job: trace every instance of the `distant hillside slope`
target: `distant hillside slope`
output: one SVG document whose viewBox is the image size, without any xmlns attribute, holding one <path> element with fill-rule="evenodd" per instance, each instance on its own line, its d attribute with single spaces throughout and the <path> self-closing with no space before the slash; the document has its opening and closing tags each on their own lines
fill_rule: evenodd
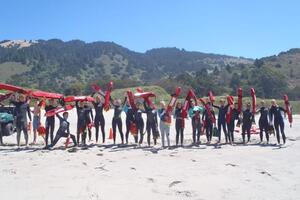
<svg viewBox="0 0 300 200">
<path fill-rule="evenodd" d="M 82 83 L 92 82 L 101 79 L 120 79 L 122 80 L 129 79 L 146 83 L 152 82 L 171 75 L 177 75 L 186 71 L 190 73 L 206 68 L 212 70 L 216 67 L 221 68 L 227 64 L 236 65 L 243 63 L 252 63 L 254 60 L 214 54 L 209 54 L 197 52 L 190 52 L 174 48 L 167 48 L 155 49 L 142 53 L 138 53 L 125 48 L 112 42 L 97 42 L 87 43 L 77 40 L 66 42 L 56 39 L 46 41 L 40 40 L 29 43 L 27 48 L 20 48 L 20 42 L 6 41 L 0 42 L 0 65 L 6 66 L 10 64 L 14 67 L 21 64 L 24 66 L 19 66 L 20 72 L 15 72 L 15 76 L 12 72 L 5 73 L 6 69 L 1 71 L 8 81 L 12 83 L 18 83 L 25 86 L 44 88 L 48 88 L 52 90 L 61 91 L 65 89 L 68 84 L 76 82 L 84 82 Z"/>
</svg>

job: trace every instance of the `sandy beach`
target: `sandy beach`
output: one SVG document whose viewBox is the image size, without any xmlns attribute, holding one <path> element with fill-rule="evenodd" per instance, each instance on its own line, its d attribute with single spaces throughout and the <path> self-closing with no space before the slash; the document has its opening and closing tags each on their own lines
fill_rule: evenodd
<svg viewBox="0 0 300 200">
<path fill-rule="evenodd" d="M 202 144 L 198 147 L 191 146 L 191 127 L 188 120 L 185 132 L 185 146 L 180 148 L 160 149 L 160 143 L 154 147 L 147 147 L 145 141 L 141 147 L 134 145 L 134 137 L 130 136 L 130 145 L 114 146 L 109 139 L 105 145 L 95 143 L 95 137 L 93 128 L 93 141 L 89 143 L 88 148 L 63 149 L 63 138 L 53 150 L 43 150 L 43 140 L 39 136 L 39 144 L 28 148 L 23 147 L 18 151 L 16 145 L 16 134 L 4 138 L 5 146 L 0 146 L 0 192 L 1 200 L 13 199 L 18 200 L 24 199 L 37 200 L 56 199 L 65 200 L 84 199 L 82 200 L 123 199 L 138 200 L 147 199 L 151 200 L 158 199 L 232 199 L 299 199 L 300 191 L 300 116 L 294 116 L 293 128 L 289 128 L 287 119 L 285 128 L 287 137 L 287 145 L 277 146 L 275 137 L 271 135 L 270 144 L 258 144 L 260 135 L 252 135 L 251 143 L 247 145 L 238 144 L 233 146 L 223 144 L 219 146 L 213 145 L 205 145 L 206 140 L 205 136 L 201 136 Z M 106 123 L 106 136 L 111 125 L 112 111 L 105 113 Z M 76 116 L 73 110 L 70 117 L 71 127 L 71 132 L 75 133 L 76 125 Z M 174 145 L 175 135 L 174 124 L 172 124 L 171 135 L 171 144 Z M 241 141 L 241 135 L 236 133 L 237 142 Z M 117 142 L 121 141 L 117 133 Z M 32 133 L 29 140 L 32 142 Z M 22 135 L 22 143 L 24 139 Z"/>
</svg>

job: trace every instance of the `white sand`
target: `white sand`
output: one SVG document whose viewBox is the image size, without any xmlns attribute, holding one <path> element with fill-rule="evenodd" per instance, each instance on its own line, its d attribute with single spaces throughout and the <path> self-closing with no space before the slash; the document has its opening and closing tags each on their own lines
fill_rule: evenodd
<svg viewBox="0 0 300 200">
<path fill-rule="evenodd" d="M 96 145 L 84 150 L 78 149 L 77 153 L 71 153 L 60 148 L 65 140 L 61 140 L 56 149 L 51 151 L 42 150 L 42 139 L 40 138 L 40 145 L 16 151 L 15 140 L 15 135 L 4 138 L 4 142 L 10 146 L 0 147 L 0 200 L 12 199 L 16 200 L 23 199 L 37 200 L 52 199 L 82 199 L 86 200 L 101 199 L 121 199 L 138 200 L 147 199 L 151 200 L 158 199 L 238 199 L 299 199 L 300 193 L 300 129 L 299 116 L 295 116 L 295 122 L 292 129 L 286 126 L 287 144 L 281 148 L 275 145 L 258 145 L 259 135 L 252 136 L 251 144 L 246 146 L 240 145 L 223 145 L 219 148 L 203 145 L 199 147 L 189 147 L 191 140 L 191 129 L 188 124 L 185 133 L 185 148 L 177 148 L 170 150 L 159 150 L 159 145 L 154 148 L 136 148 L 132 145 L 118 148 L 107 145 Z M 105 113 L 107 135 L 111 120 L 112 112 Z M 72 123 L 72 132 L 75 132 L 76 115 L 69 119 Z M 173 127 L 171 133 L 172 145 L 176 137 Z M 276 144 L 275 136 L 271 136 L 271 144 Z M 241 141 L 240 135 L 236 133 L 236 138 Z M 204 143 L 206 137 L 202 136 L 202 140 Z M 106 142 L 111 145 L 111 140 Z M 129 138 L 133 143 L 133 137 Z M 120 141 L 119 134 L 117 140 Z"/>
</svg>

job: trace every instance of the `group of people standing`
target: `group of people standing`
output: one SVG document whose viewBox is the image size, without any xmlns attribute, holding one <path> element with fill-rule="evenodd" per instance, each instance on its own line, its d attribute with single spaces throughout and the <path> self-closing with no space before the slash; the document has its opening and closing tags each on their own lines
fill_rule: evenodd
<svg viewBox="0 0 300 200">
<path fill-rule="evenodd" d="M 189 123 L 192 127 L 192 141 L 193 145 L 199 145 L 201 141 L 200 135 L 206 135 L 206 142 L 211 143 L 213 136 L 217 136 L 220 144 L 222 132 L 224 133 L 226 143 L 234 144 L 234 136 L 239 126 L 242 134 L 243 143 L 249 142 L 255 121 L 255 114 L 260 114 L 258 123 L 259 127 L 260 141 L 263 142 L 263 134 L 269 144 L 269 132 L 274 126 L 278 145 L 282 135 L 283 143 L 287 142 L 284 130 L 284 122 L 283 113 L 285 109 L 277 105 L 276 101 L 272 100 L 270 108 L 266 106 L 263 100 L 259 109 L 254 113 L 251 110 L 251 104 L 247 103 L 244 110 L 239 113 L 237 103 L 229 104 L 225 105 L 225 100 L 221 99 L 219 106 L 207 100 L 206 105 L 194 105 L 193 101 L 189 102 L 188 116 L 184 118 L 183 111 L 183 103 L 177 102 L 173 116 L 167 111 L 167 106 L 165 102 L 161 101 L 158 110 L 154 104 L 149 104 L 145 101 L 139 101 L 136 105 L 136 110 L 131 107 L 126 96 L 123 101 L 119 99 L 116 100 L 110 99 L 111 108 L 113 108 L 114 112 L 112 120 L 112 139 L 114 144 L 116 144 L 117 128 L 120 135 L 121 143 L 128 144 L 130 133 L 133 135 L 134 142 L 140 145 L 143 144 L 144 135 L 147 134 L 147 145 L 151 146 L 151 135 L 155 146 L 159 137 L 161 138 L 161 143 L 162 147 L 170 147 L 170 129 L 172 118 L 175 122 L 176 137 L 175 138 L 176 146 L 184 144 L 184 132 L 185 128 Z M 91 102 L 83 101 L 74 101 L 77 112 L 77 127 L 76 135 L 70 133 L 70 124 L 68 120 L 69 113 L 65 111 L 62 115 L 56 114 L 56 116 L 59 120 L 59 128 L 54 136 L 55 126 L 55 115 L 46 117 L 45 124 L 45 148 L 51 148 L 63 137 L 72 139 L 75 146 L 80 145 L 86 145 L 87 136 L 90 141 L 92 140 L 92 128 L 95 127 L 95 139 L 98 144 L 101 130 L 102 143 L 105 143 L 106 134 L 105 132 L 104 99 L 99 95 L 93 94 L 95 101 Z M 57 108 L 58 104 L 62 103 L 52 99 L 45 101 L 35 100 L 33 110 L 31 110 L 29 105 L 30 101 L 25 95 L 19 95 L 17 99 L 14 95 L 9 102 L 15 106 L 14 113 L 13 112 L 17 133 L 17 145 L 20 146 L 20 139 L 21 133 L 23 130 L 26 147 L 28 144 L 28 118 L 31 122 L 33 113 L 33 121 L 32 125 L 34 134 L 33 141 L 35 145 L 37 141 L 37 134 L 38 130 L 41 125 L 41 109 L 43 106 L 46 112 Z M 126 121 L 125 119 L 126 131 L 124 136 L 123 132 L 123 122 L 121 116 L 122 112 L 126 112 Z M 216 119 L 215 110 L 218 111 L 217 121 L 212 119 Z M 142 115 L 146 115 L 146 121 Z M 229 110 L 231 114 L 228 117 Z"/>
</svg>

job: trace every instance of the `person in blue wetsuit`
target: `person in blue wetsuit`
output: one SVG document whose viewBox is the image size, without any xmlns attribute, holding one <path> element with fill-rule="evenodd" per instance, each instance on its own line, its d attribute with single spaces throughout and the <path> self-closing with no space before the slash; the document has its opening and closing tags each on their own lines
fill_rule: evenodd
<svg viewBox="0 0 300 200">
<path fill-rule="evenodd" d="M 286 141 L 286 137 L 284 131 L 284 122 L 282 114 L 282 112 L 286 112 L 287 111 L 283 108 L 277 105 L 276 101 L 273 99 L 271 102 L 272 105 L 269 111 L 270 120 L 270 124 L 272 125 L 274 120 L 274 124 L 277 140 L 278 144 L 280 144 L 280 133 L 281 133 L 284 145 Z"/>
<path fill-rule="evenodd" d="M 150 146 L 151 131 L 153 138 L 154 144 L 155 146 L 157 142 L 157 138 L 159 137 L 158 125 L 157 114 L 157 110 L 156 110 L 154 105 L 149 106 L 145 100 L 144 102 L 144 106 L 147 117 L 146 123 L 147 139 L 148 146 Z"/>
<path fill-rule="evenodd" d="M 128 140 L 130 131 L 131 125 L 136 123 L 135 116 L 136 116 L 135 114 L 135 110 L 130 106 L 128 102 L 125 104 L 124 111 L 126 114 L 126 131 L 125 136 L 126 144 L 128 144 Z M 139 142 L 138 141 L 138 136 L 137 134 L 135 135 L 134 136 L 135 143 Z"/>
</svg>

